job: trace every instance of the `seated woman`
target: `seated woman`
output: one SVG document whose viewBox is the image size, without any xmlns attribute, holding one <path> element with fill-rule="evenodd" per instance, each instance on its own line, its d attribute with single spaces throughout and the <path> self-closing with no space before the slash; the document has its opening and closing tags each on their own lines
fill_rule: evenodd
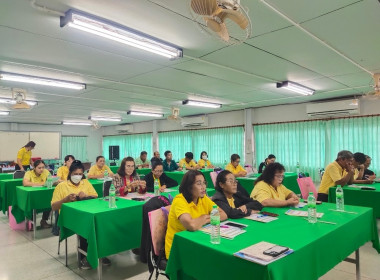
<svg viewBox="0 0 380 280">
<path fill-rule="evenodd" d="M 164 173 L 163 172 L 163 166 L 162 162 L 160 162 L 156 161 L 152 167 L 152 172 L 146 175 L 144 179 L 146 183 L 147 191 L 149 192 L 153 192 L 154 190 L 154 183 L 155 179 L 157 179 L 159 183 L 160 188 L 160 192 L 163 192 L 166 188 L 170 188 L 178 185 L 177 181 L 169 177 Z"/>
<path fill-rule="evenodd" d="M 67 178 L 71 164 L 75 159 L 73 155 L 66 155 L 64 159 L 64 166 L 61 166 L 57 171 L 58 183 L 62 182 L 67 180 Z"/>
<path fill-rule="evenodd" d="M 206 185 L 207 183 L 202 172 L 195 170 L 189 170 L 184 176 L 179 188 L 180 193 L 174 199 L 169 212 L 167 231 L 165 241 L 165 248 L 166 258 L 169 259 L 170 252 L 174 236 L 175 233 L 186 230 L 191 231 L 199 230 L 202 226 L 210 222 L 210 213 L 214 204 L 211 199 L 206 196 Z M 219 207 L 220 221 L 227 219 L 227 214 L 221 209 Z"/>
<path fill-rule="evenodd" d="M 206 151 L 202 151 L 200 156 L 200 160 L 198 162 L 199 167 L 201 168 L 205 168 L 205 164 L 207 161 L 207 168 L 213 169 L 214 168 L 215 168 L 212 164 L 208 159 L 208 155 Z"/>
<path fill-rule="evenodd" d="M 117 172 L 113 178 L 113 184 L 116 189 L 116 194 L 120 196 L 124 196 L 128 194 L 128 192 L 133 192 L 137 191 L 140 187 L 144 189 L 146 188 L 146 182 L 143 180 L 141 180 L 136 172 L 134 159 L 131 157 L 127 157 L 122 160 L 120 167 Z"/>
<path fill-rule="evenodd" d="M 258 173 L 262 173 L 265 168 L 268 164 L 273 163 L 275 162 L 276 158 L 273 154 L 271 154 L 264 160 L 265 161 L 261 163 L 259 167 Z"/>
<path fill-rule="evenodd" d="M 110 177 L 113 176 L 113 173 L 107 165 L 105 165 L 105 158 L 102 156 L 98 156 L 96 159 L 96 164 L 90 167 L 88 174 L 88 178 L 91 179 L 104 178 L 104 174 L 107 169 L 108 174 Z"/>
<path fill-rule="evenodd" d="M 243 193 L 238 190 L 238 183 L 233 174 L 229 170 L 224 170 L 217 175 L 216 181 L 216 185 L 215 189 L 217 190 L 212 199 L 227 215 L 228 217 L 233 219 L 242 218 L 251 214 L 252 210 L 257 213 L 259 211 L 263 208 L 260 202 L 254 200 L 248 196 L 243 195 Z"/>
<path fill-rule="evenodd" d="M 26 172 L 23 179 L 23 186 L 30 187 L 37 187 L 44 186 L 45 183 L 50 173 L 46 168 L 45 170 L 45 163 L 41 160 L 37 160 L 33 163 L 34 169 Z M 49 218 L 50 214 L 51 211 L 44 211 L 43 214 L 40 224 L 42 228 L 48 228 L 51 226 L 47 222 Z"/>
<path fill-rule="evenodd" d="M 54 211 L 60 210 L 62 205 L 62 204 L 76 201 L 81 200 L 87 198 L 95 198 L 99 196 L 89 181 L 85 179 L 84 172 L 84 166 L 80 161 L 76 160 L 72 162 L 72 163 L 69 169 L 69 173 L 66 181 L 61 182 L 55 189 L 53 195 L 51 203 L 52 209 Z M 81 269 L 91 269 L 91 267 L 87 261 L 86 257 L 82 255 L 81 258 Z M 79 235 L 80 244 L 79 247 L 85 251 L 87 251 L 87 240 Z M 103 258 L 102 261 L 104 265 L 109 265 L 110 261 L 106 258 Z"/>
<path fill-rule="evenodd" d="M 240 156 L 237 154 L 232 154 L 231 157 L 231 162 L 227 165 L 225 169 L 230 171 L 235 177 L 243 177 L 247 175 L 247 171 L 240 165 Z"/>
<path fill-rule="evenodd" d="M 275 207 L 294 206 L 299 203 L 299 199 L 295 193 L 285 187 L 282 183 L 284 176 L 285 169 L 283 165 L 279 163 L 272 163 L 267 166 L 264 170 L 262 174 L 258 177 L 254 184 L 254 188 L 251 193 L 251 198 L 252 198 L 258 201 L 265 207 Z"/>
</svg>

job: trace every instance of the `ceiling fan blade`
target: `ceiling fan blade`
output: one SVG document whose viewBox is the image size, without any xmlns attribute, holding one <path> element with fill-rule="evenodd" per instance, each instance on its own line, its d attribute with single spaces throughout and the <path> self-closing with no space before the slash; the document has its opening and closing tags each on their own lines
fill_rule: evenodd
<svg viewBox="0 0 380 280">
<path fill-rule="evenodd" d="M 218 22 L 211 18 L 207 18 L 205 17 L 204 19 L 208 28 L 215 32 L 221 32 L 222 28 Z"/>
<path fill-rule="evenodd" d="M 217 15 L 223 22 L 227 19 L 229 19 L 233 21 L 240 26 L 241 29 L 246 29 L 249 23 L 248 19 L 244 16 L 241 12 L 229 9 L 224 9 Z"/>
<path fill-rule="evenodd" d="M 195 13 L 199 14 L 200 15 L 209 15 L 209 16 L 215 13 L 215 12 L 218 8 L 217 1 L 215 0 L 191 0 L 191 7 Z"/>
<path fill-rule="evenodd" d="M 221 27 L 221 31 L 217 33 L 223 41 L 229 42 L 230 37 L 226 26 L 224 23 L 221 23 L 220 26 Z"/>
</svg>

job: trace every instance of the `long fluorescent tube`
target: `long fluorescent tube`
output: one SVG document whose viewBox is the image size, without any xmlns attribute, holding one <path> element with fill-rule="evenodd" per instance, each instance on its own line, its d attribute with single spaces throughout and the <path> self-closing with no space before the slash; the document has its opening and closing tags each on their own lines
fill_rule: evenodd
<svg viewBox="0 0 380 280">
<path fill-rule="evenodd" d="M 11 113 L 8 111 L 0 111 L 0 115 L 5 116 L 9 115 Z"/>
<path fill-rule="evenodd" d="M 63 121 L 62 124 L 65 125 L 71 125 L 86 126 L 91 126 L 92 124 L 87 122 L 83 122 L 67 121 Z"/>
<path fill-rule="evenodd" d="M 72 89 L 77 90 L 82 90 L 86 88 L 86 86 L 87 85 L 78 83 L 47 78 L 39 77 L 10 73 L 6 73 L 2 72 L 1 74 L 0 72 L 0 80 L 16 82 L 34 84 L 56 87 Z"/>
<path fill-rule="evenodd" d="M 6 104 L 10 104 L 13 105 L 17 103 L 16 100 L 9 98 L 0 98 L 0 103 Z M 24 102 L 31 106 L 34 106 L 38 104 L 38 102 L 36 101 L 28 100 L 24 100 Z"/>
<path fill-rule="evenodd" d="M 74 28 L 124 44 L 131 46 L 150 52 L 172 59 L 178 58 L 183 56 L 183 52 L 182 49 L 135 30 L 101 18 L 81 12 L 73 10 L 70 10 L 66 12 L 64 17 L 61 17 L 60 26 L 63 27 L 67 25 Z"/>
<path fill-rule="evenodd" d="M 155 113 L 144 112 L 138 111 L 128 111 L 127 114 L 130 115 L 142 116 L 159 117 L 163 117 L 163 114 Z"/>
<path fill-rule="evenodd" d="M 215 108 L 221 108 L 222 106 L 222 104 L 213 103 L 200 101 L 190 100 L 186 100 L 182 101 L 182 104 L 185 105 L 200 107 Z"/>
<path fill-rule="evenodd" d="M 97 121 L 101 121 L 116 122 L 120 122 L 122 119 L 119 117 L 99 117 L 89 116 L 88 119 L 90 120 Z"/>
<path fill-rule="evenodd" d="M 277 88 L 283 88 L 288 90 L 291 91 L 305 95 L 311 95 L 316 91 L 299 84 L 293 82 L 285 81 L 284 81 L 280 83 L 277 83 Z"/>
</svg>

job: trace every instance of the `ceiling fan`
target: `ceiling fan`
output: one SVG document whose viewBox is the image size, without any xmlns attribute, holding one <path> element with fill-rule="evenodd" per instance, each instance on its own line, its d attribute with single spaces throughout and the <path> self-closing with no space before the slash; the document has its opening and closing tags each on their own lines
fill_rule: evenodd
<svg viewBox="0 0 380 280">
<path fill-rule="evenodd" d="M 242 7 L 239 0 L 188 0 L 191 14 L 194 21 L 198 24 L 201 29 L 210 34 L 216 35 L 217 38 L 228 44 L 235 44 L 243 42 L 251 36 L 251 22 L 247 10 Z"/>
<path fill-rule="evenodd" d="M 374 74 L 373 75 L 374 84 L 373 87 L 373 91 L 368 92 L 364 97 L 380 98 L 380 73 L 376 73 Z"/>
<path fill-rule="evenodd" d="M 13 88 L 12 89 L 12 98 L 13 100 L 11 108 L 14 109 L 30 109 L 31 107 L 26 101 L 25 103 L 27 91 L 25 89 Z"/>
</svg>

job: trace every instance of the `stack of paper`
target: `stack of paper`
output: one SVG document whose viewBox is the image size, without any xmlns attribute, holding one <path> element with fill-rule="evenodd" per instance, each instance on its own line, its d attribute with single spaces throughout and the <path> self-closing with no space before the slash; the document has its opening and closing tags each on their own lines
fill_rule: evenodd
<svg viewBox="0 0 380 280">
<path fill-rule="evenodd" d="M 284 213 L 291 216 L 293 216 L 308 217 L 308 213 L 307 211 L 295 210 L 290 209 Z M 317 218 L 321 218 L 324 214 L 325 213 L 321 213 L 317 212 Z"/>
<path fill-rule="evenodd" d="M 220 233 L 221 237 L 229 239 L 232 239 L 237 236 L 241 234 L 246 232 L 246 231 L 236 227 L 230 226 L 226 227 L 221 227 L 220 229 Z M 209 234 L 211 233 L 211 224 L 209 224 L 199 229 L 203 232 Z"/>
<path fill-rule="evenodd" d="M 269 222 L 279 219 L 277 217 L 273 217 L 262 214 L 252 214 L 249 216 L 245 217 L 245 219 L 249 219 L 255 221 L 266 223 L 270 223 Z"/>
</svg>

